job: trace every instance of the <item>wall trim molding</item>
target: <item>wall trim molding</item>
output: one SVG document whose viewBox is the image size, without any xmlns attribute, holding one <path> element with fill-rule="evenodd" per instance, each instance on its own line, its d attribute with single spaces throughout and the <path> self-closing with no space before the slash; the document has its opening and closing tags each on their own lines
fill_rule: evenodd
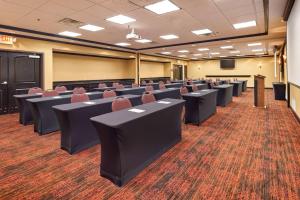
<svg viewBox="0 0 300 200">
<path fill-rule="evenodd" d="M 105 58 L 110 59 L 125 60 L 132 60 L 136 58 L 116 57 L 112 56 L 98 55 L 93 55 L 80 53 L 66 52 L 65 52 L 54 50 L 53 53 L 56 54 L 61 54 L 70 55 L 79 56 L 92 57 Z"/>
<path fill-rule="evenodd" d="M 288 81 L 289 84 L 295 86 L 293 87 L 298 87 L 296 88 L 300 89 L 300 85 L 298 85 L 294 83 Z"/>
<path fill-rule="evenodd" d="M 283 14 L 283 16 L 282 16 L 284 21 L 288 21 L 288 19 L 292 10 L 293 6 L 295 2 L 295 0 L 287 0 Z"/>
<path fill-rule="evenodd" d="M 295 110 L 294 112 L 294 109 L 290 107 L 290 109 L 292 112 L 294 116 L 298 122 L 299 124 L 300 122 L 300 118 L 297 114 Z"/>
<path fill-rule="evenodd" d="M 252 76 L 250 75 L 207 75 L 205 76 L 210 78 L 213 77 L 245 77 L 249 78 Z"/>
</svg>

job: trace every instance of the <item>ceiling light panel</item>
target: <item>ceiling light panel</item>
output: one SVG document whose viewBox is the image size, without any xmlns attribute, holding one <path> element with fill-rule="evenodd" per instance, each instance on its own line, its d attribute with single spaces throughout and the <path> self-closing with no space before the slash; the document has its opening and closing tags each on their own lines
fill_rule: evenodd
<svg viewBox="0 0 300 200">
<path fill-rule="evenodd" d="M 252 52 L 259 52 L 263 51 L 263 49 L 253 49 Z"/>
<path fill-rule="evenodd" d="M 258 46 L 262 45 L 262 43 L 249 43 L 248 46 Z"/>
<path fill-rule="evenodd" d="M 149 10 L 155 13 L 161 15 L 159 14 L 164 14 L 166 13 L 175 11 L 180 10 L 180 8 L 170 1 L 168 0 L 165 0 L 152 4 L 145 6 L 145 9 Z"/>
<path fill-rule="evenodd" d="M 199 30 L 195 30 L 191 32 L 197 35 L 201 35 L 208 34 L 212 33 L 212 31 L 208 29 L 203 29 Z"/>
<path fill-rule="evenodd" d="M 119 42 L 121 43 L 117 43 L 114 45 L 123 46 L 130 46 L 131 44 L 123 42 Z"/>
<path fill-rule="evenodd" d="M 190 51 L 186 50 L 180 50 L 177 52 L 182 53 L 188 53 Z"/>
<path fill-rule="evenodd" d="M 121 24 L 125 24 L 136 21 L 136 20 L 127 16 L 122 15 L 118 15 L 110 18 L 107 18 L 106 20 L 111 22 Z"/>
<path fill-rule="evenodd" d="M 138 39 L 140 40 L 135 40 L 135 42 L 142 43 L 151 43 L 152 41 L 148 39 Z"/>
<path fill-rule="evenodd" d="M 209 49 L 207 48 L 199 48 L 198 51 L 209 51 Z"/>
<path fill-rule="evenodd" d="M 159 37 L 166 40 L 170 40 L 180 38 L 176 35 L 172 34 L 168 35 L 164 35 Z"/>
<path fill-rule="evenodd" d="M 237 29 L 241 29 L 245 28 L 252 27 L 256 26 L 256 21 L 255 20 L 251 21 L 245 22 L 233 24 L 234 28 Z"/>
<path fill-rule="evenodd" d="M 82 34 L 69 31 L 66 31 L 58 33 L 60 35 L 71 37 L 77 37 L 81 35 L 82 35 Z"/>
<path fill-rule="evenodd" d="M 96 26 L 94 25 L 89 24 L 85 25 L 78 28 L 82 29 L 94 32 L 99 31 L 105 29 L 102 27 Z"/>
<path fill-rule="evenodd" d="M 168 55 L 172 54 L 170 53 L 172 52 L 161 52 L 161 54 Z"/>
<path fill-rule="evenodd" d="M 219 48 L 224 49 L 233 49 L 233 46 L 222 46 Z"/>
</svg>

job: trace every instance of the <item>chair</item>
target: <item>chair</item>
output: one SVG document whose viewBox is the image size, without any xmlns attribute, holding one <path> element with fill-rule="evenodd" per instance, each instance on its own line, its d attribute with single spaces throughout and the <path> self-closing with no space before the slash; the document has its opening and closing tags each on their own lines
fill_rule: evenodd
<svg viewBox="0 0 300 200">
<path fill-rule="evenodd" d="M 119 84 L 120 83 L 115 82 L 112 84 L 113 85 L 111 86 L 116 88 Z"/>
<path fill-rule="evenodd" d="M 99 83 L 98 86 L 98 88 L 104 88 L 108 86 L 104 83 Z"/>
<path fill-rule="evenodd" d="M 43 97 L 49 97 L 58 96 L 59 94 L 57 91 L 53 90 L 48 90 L 43 93 Z"/>
<path fill-rule="evenodd" d="M 153 80 L 149 80 L 149 83 L 152 84 L 154 83 Z"/>
<path fill-rule="evenodd" d="M 166 89 L 166 87 L 164 83 L 160 84 L 159 85 L 159 89 L 161 90 Z"/>
<path fill-rule="evenodd" d="M 146 85 L 147 84 L 145 80 L 144 79 L 141 83 L 142 85 Z"/>
<path fill-rule="evenodd" d="M 139 85 L 135 83 L 132 83 L 132 88 L 136 88 L 140 86 Z"/>
<path fill-rule="evenodd" d="M 37 87 L 32 87 L 34 88 L 30 88 L 28 91 L 28 94 L 34 94 L 39 93 L 43 93 L 43 90 L 41 88 Z"/>
<path fill-rule="evenodd" d="M 83 102 L 88 101 L 90 100 L 88 95 L 84 93 L 82 94 L 72 94 L 71 99 L 71 103 Z"/>
<path fill-rule="evenodd" d="M 198 85 L 193 84 L 192 87 L 192 91 L 194 92 L 199 90 L 197 86 Z"/>
<path fill-rule="evenodd" d="M 162 81 L 157 82 L 160 84 L 164 84 L 164 82 Z"/>
<path fill-rule="evenodd" d="M 153 86 L 149 85 L 148 84 L 145 88 L 146 93 L 147 92 L 152 91 L 154 90 Z"/>
<path fill-rule="evenodd" d="M 171 81 L 169 80 L 166 81 L 167 84 L 171 84 Z"/>
<path fill-rule="evenodd" d="M 115 96 L 117 96 L 115 91 L 111 90 L 105 90 L 103 93 L 103 98 L 117 97 Z"/>
<path fill-rule="evenodd" d="M 124 89 L 125 88 L 124 85 L 120 84 L 118 84 L 117 86 L 116 84 L 116 89 Z"/>
<path fill-rule="evenodd" d="M 180 88 L 180 93 L 181 95 L 189 93 L 188 92 L 188 91 L 187 87 L 184 87 L 184 86 Z"/>
<path fill-rule="evenodd" d="M 56 86 L 55 89 L 55 91 L 60 92 L 58 93 L 63 92 L 67 91 L 67 88 L 64 86 Z"/>
<path fill-rule="evenodd" d="M 155 96 L 150 92 L 145 92 L 142 96 L 142 103 L 144 104 L 149 103 L 157 101 L 156 100 Z"/>
<path fill-rule="evenodd" d="M 82 87 L 77 87 L 73 89 L 73 94 L 81 94 L 86 93 L 86 90 Z"/>
<path fill-rule="evenodd" d="M 112 103 L 112 111 L 115 112 L 113 111 L 118 111 L 124 109 L 132 107 L 132 105 L 129 99 L 127 98 L 121 97 L 117 97 L 119 98 L 114 99 Z"/>
</svg>

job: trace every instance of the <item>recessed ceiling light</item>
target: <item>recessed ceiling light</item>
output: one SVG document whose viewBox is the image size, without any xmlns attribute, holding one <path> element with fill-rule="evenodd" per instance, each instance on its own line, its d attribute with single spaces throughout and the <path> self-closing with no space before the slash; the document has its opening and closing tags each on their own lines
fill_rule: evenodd
<svg viewBox="0 0 300 200">
<path fill-rule="evenodd" d="M 85 25 L 78 28 L 82 29 L 95 32 L 95 31 L 99 31 L 105 29 L 102 27 L 96 26 L 94 25 L 89 24 Z"/>
<path fill-rule="evenodd" d="M 217 52 L 212 52 L 211 55 L 219 55 L 221 53 Z"/>
<path fill-rule="evenodd" d="M 241 52 L 237 50 L 235 51 L 230 51 L 231 54 L 234 54 L 239 53 Z"/>
<path fill-rule="evenodd" d="M 127 16 L 122 15 L 118 15 L 110 18 L 105 19 L 108 21 L 120 24 L 124 24 L 136 21 L 136 20 Z"/>
<path fill-rule="evenodd" d="M 222 46 L 219 48 L 224 49 L 232 49 L 234 47 L 232 46 Z"/>
<path fill-rule="evenodd" d="M 222 55 L 219 57 L 228 57 L 223 55 Z"/>
<path fill-rule="evenodd" d="M 196 60 L 199 58 L 192 58 L 190 59 Z"/>
<path fill-rule="evenodd" d="M 76 37 L 81 35 L 83 34 L 68 31 L 64 31 L 64 32 L 57 33 L 60 35 L 71 37 Z"/>
<path fill-rule="evenodd" d="M 119 43 L 114 44 L 116 45 L 121 46 L 130 46 L 131 44 L 123 42 Z"/>
<path fill-rule="evenodd" d="M 253 49 L 252 52 L 259 52 L 263 51 L 263 49 Z"/>
<path fill-rule="evenodd" d="M 180 50 L 177 52 L 182 53 L 188 53 L 190 51 L 186 50 Z"/>
<path fill-rule="evenodd" d="M 248 46 L 259 46 L 263 43 L 249 43 Z"/>
<path fill-rule="evenodd" d="M 170 55 L 172 53 L 170 52 L 161 52 L 161 54 Z"/>
<path fill-rule="evenodd" d="M 185 55 L 178 55 L 178 57 L 188 57 Z"/>
<path fill-rule="evenodd" d="M 180 10 L 180 8 L 178 7 L 173 3 L 168 0 L 165 0 L 152 4 L 145 6 L 146 9 L 151 11 L 157 14 L 162 14 L 178 10 Z"/>
<path fill-rule="evenodd" d="M 233 24 L 233 25 L 235 29 L 239 29 L 251 27 L 256 26 L 256 21 L 254 20 L 252 21 L 245 22 L 239 23 Z"/>
<path fill-rule="evenodd" d="M 212 31 L 208 29 L 203 29 L 199 30 L 195 30 L 191 32 L 195 34 L 198 35 L 202 35 L 212 33 Z"/>
<path fill-rule="evenodd" d="M 135 42 L 142 43 L 151 43 L 153 41 L 146 39 L 138 39 L 140 40 L 135 40 Z"/>
<path fill-rule="evenodd" d="M 193 54 L 193 56 L 202 56 L 202 54 Z"/>
<path fill-rule="evenodd" d="M 199 48 L 198 51 L 209 51 L 209 49 L 207 48 Z"/>
<path fill-rule="evenodd" d="M 166 40 L 168 40 L 180 38 L 176 35 L 171 34 L 169 35 L 165 35 L 159 37 Z"/>
</svg>

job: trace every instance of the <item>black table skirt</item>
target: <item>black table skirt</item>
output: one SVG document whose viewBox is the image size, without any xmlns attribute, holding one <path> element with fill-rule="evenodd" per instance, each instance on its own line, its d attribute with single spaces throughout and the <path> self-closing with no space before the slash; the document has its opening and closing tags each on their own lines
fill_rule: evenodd
<svg viewBox="0 0 300 200">
<path fill-rule="evenodd" d="M 56 114 L 59 124 L 61 132 L 61 148 L 66 151 L 70 154 L 74 154 L 100 143 L 98 135 L 95 129 L 90 120 L 90 118 L 96 116 L 111 112 L 112 112 L 111 107 L 112 101 L 116 98 L 115 97 L 109 98 L 90 101 L 96 104 L 77 103 L 54 106 L 53 108 Z M 137 95 L 124 95 L 124 97 L 129 98 L 133 106 L 136 106 L 142 104 L 141 100 L 141 96 Z"/>
<path fill-rule="evenodd" d="M 198 90 L 201 90 L 208 89 L 208 84 L 204 84 L 200 83 L 198 84 L 194 84 L 197 86 Z M 186 86 L 189 92 L 193 92 L 192 85 L 188 85 Z"/>
<path fill-rule="evenodd" d="M 168 88 L 170 89 L 157 90 L 152 92 L 155 97 L 156 100 L 160 100 L 166 98 L 170 98 L 177 99 L 181 98 L 180 91 L 180 89 L 178 88 Z"/>
<path fill-rule="evenodd" d="M 242 86 L 242 92 L 248 91 L 247 90 L 247 80 L 243 80 L 242 83 L 243 83 Z"/>
<path fill-rule="evenodd" d="M 232 102 L 233 88 L 233 86 L 231 85 L 223 85 L 219 86 L 214 86 L 214 89 L 218 89 L 217 101 L 217 105 L 220 106 L 224 107 L 228 105 L 228 104 Z"/>
<path fill-rule="evenodd" d="M 109 113 L 99 116 L 91 118 L 93 123 L 96 128 L 101 141 L 101 167 L 100 172 L 101 176 L 107 178 L 117 185 L 122 186 L 135 176 L 147 166 L 181 140 L 181 112 L 184 104 L 184 100 L 172 99 L 163 99 L 173 103 L 169 104 L 160 104 L 156 102 L 142 105 L 135 107 L 136 108 L 146 110 L 144 113 L 136 113 L 130 112 L 126 109 L 121 111 Z"/>
<path fill-rule="evenodd" d="M 183 86 L 183 83 L 172 83 L 170 84 L 165 84 L 165 87 L 168 88 L 179 88 Z"/>
<path fill-rule="evenodd" d="M 29 105 L 27 101 L 27 99 L 39 98 L 42 97 L 42 94 L 23 94 L 21 95 L 14 95 L 14 97 L 16 100 L 19 112 L 19 123 L 24 125 L 28 125 L 33 123 L 33 117 L 31 113 Z M 59 93 L 61 95 L 69 95 L 73 93 L 72 91 L 68 91 Z"/>
<path fill-rule="evenodd" d="M 142 95 L 145 91 L 145 87 L 140 87 L 136 88 L 131 88 L 119 89 L 115 90 L 117 95 L 119 96 L 124 95 L 130 94 L 135 95 Z"/>
<path fill-rule="evenodd" d="M 186 100 L 185 105 L 185 123 L 189 123 L 198 124 L 198 125 L 207 119 L 211 116 L 216 113 L 217 100 L 217 96 L 218 90 L 211 89 L 209 90 L 198 91 L 194 93 L 190 93 L 182 95 L 183 99 Z M 201 94 L 196 94 L 196 93 L 200 93 Z"/>
<path fill-rule="evenodd" d="M 241 82 L 231 82 L 233 83 L 229 83 L 233 85 L 233 96 L 237 97 L 241 96 L 242 92 L 243 83 Z"/>
<path fill-rule="evenodd" d="M 27 100 L 30 107 L 31 112 L 33 116 L 34 122 L 34 131 L 41 135 L 47 134 L 59 130 L 59 125 L 56 116 L 52 107 L 52 106 L 64 104 L 71 103 L 71 95 L 67 95 L 65 96 L 61 96 L 61 98 L 46 97 L 31 99 Z M 87 93 L 90 99 L 91 100 L 98 99 L 102 98 L 103 93 L 99 92 L 90 92 L 92 93 Z"/>
<path fill-rule="evenodd" d="M 154 90 L 158 90 L 159 88 L 159 83 L 149 83 L 147 84 L 143 84 L 139 85 L 142 87 L 146 87 L 148 85 L 154 86 L 153 87 Z"/>
</svg>

